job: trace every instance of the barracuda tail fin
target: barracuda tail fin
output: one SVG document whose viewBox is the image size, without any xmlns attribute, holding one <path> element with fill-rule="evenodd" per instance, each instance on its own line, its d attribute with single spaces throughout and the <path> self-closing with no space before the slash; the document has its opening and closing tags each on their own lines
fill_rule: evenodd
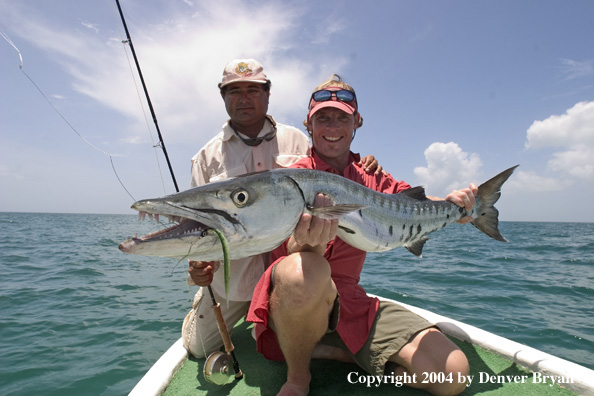
<svg viewBox="0 0 594 396">
<path fill-rule="evenodd" d="M 487 235 L 499 241 L 507 242 L 498 229 L 498 211 L 494 206 L 500 197 L 501 193 L 501 187 L 519 165 L 517 165 L 502 172 L 479 186 L 477 195 L 477 199 L 480 203 L 477 215 L 472 222 L 474 226 Z"/>
</svg>

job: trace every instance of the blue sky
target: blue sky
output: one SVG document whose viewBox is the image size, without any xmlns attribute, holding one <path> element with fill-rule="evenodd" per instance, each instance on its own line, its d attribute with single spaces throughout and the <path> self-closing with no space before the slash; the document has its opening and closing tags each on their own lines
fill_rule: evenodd
<svg viewBox="0 0 594 396">
<path fill-rule="evenodd" d="M 354 151 L 375 155 L 388 172 L 413 185 L 424 185 L 429 195 L 444 196 L 452 189 L 480 182 L 513 165 L 521 165 L 504 187 L 498 206 L 501 220 L 534 221 L 594 221 L 594 54 L 594 2 L 590 1 L 272 1 L 121 0 L 122 6 L 180 188 L 189 187 L 190 157 L 218 131 L 227 118 L 217 87 L 224 65 L 231 59 L 249 57 L 261 60 L 273 85 L 269 112 L 280 122 L 301 127 L 311 89 L 336 72 L 356 89 L 364 122 L 353 144 Z M 136 200 L 174 192 L 162 153 L 152 145 L 157 136 L 137 81 L 130 50 L 122 43 L 123 29 L 113 0 L 85 1 L 0 0 L 0 29 L 22 53 L 23 69 L 79 134 L 100 151 L 85 143 L 47 102 L 20 68 L 19 52 L 0 36 L 0 211 L 107 213 L 133 213 L 129 208 L 133 200 L 121 186 L 112 169 L 109 154 L 120 179 Z"/>
</svg>

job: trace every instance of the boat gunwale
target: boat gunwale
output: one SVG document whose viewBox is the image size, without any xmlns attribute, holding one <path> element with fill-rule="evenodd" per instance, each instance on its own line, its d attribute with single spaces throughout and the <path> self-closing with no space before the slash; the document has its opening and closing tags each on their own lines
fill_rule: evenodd
<svg viewBox="0 0 594 396">
<path fill-rule="evenodd" d="M 563 387 L 579 394 L 594 394 L 594 370 L 500 336 L 474 326 L 398 301 L 371 294 L 367 294 L 381 300 L 394 302 L 425 318 L 440 328 L 443 333 L 458 340 L 470 343 L 497 354 L 521 367 L 534 372 L 539 372 L 546 376 L 562 377 L 572 381 L 562 384 Z M 181 337 L 167 350 L 147 372 L 130 392 L 128 396 L 158 396 L 163 392 L 188 357 L 187 351 L 183 345 L 183 341 Z"/>
<path fill-rule="evenodd" d="M 562 383 L 563 387 L 579 394 L 594 394 L 594 371 L 578 364 L 547 353 L 468 324 L 404 303 L 379 296 L 368 294 L 370 296 L 386 301 L 393 301 L 437 325 L 443 333 L 458 340 L 467 342 L 497 354 L 511 361 L 520 367 L 549 376 L 563 377 L 573 382 Z"/>
</svg>

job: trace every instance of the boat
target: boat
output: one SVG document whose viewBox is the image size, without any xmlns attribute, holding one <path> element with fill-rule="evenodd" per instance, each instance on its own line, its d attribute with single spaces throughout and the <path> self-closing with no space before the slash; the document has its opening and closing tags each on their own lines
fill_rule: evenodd
<svg viewBox="0 0 594 396">
<path fill-rule="evenodd" d="M 397 301 L 374 296 L 397 303 L 438 325 L 465 353 L 470 363 L 472 381 L 461 395 L 594 395 L 594 371 L 588 368 L 447 317 Z M 244 375 L 243 379 L 235 380 L 230 366 L 229 381 L 223 385 L 216 385 L 204 376 L 205 359 L 189 358 L 180 337 L 149 370 L 131 391 L 129 396 L 224 395 L 276 395 L 286 378 L 286 367 L 284 363 L 269 361 L 256 352 L 255 342 L 251 335 L 252 323 L 241 321 L 235 327 L 233 333 L 234 352 Z M 398 395 L 425 395 L 428 393 L 401 385 L 412 379 L 385 376 L 382 382 L 362 371 L 357 365 L 327 360 L 313 360 L 311 365 L 312 379 L 310 386 L 310 395 L 367 395 L 384 394 L 397 388 Z M 449 379 L 436 377 L 437 381 Z M 436 373 L 427 373 L 427 378 Z"/>
</svg>

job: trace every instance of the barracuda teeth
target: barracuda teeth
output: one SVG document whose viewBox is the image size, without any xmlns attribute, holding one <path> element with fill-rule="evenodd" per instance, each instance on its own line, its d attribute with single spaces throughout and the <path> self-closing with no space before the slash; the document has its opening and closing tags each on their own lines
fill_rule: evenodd
<svg viewBox="0 0 594 396">
<path fill-rule="evenodd" d="M 138 214 L 138 220 L 140 221 L 144 221 L 147 214 L 146 212 L 142 211 L 141 210 Z"/>
<path fill-rule="evenodd" d="M 154 216 L 155 218 L 155 220 L 158 224 L 159 222 L 159 214 L 155 214 Z"/>
<path fill-rule="evenodd" d="M 168 218 L 169 222 L 174 223 L 181 223 L 182 219 L 182 218 L 178 216 L 168 215 L 164 215 Z"/>
</svg>

